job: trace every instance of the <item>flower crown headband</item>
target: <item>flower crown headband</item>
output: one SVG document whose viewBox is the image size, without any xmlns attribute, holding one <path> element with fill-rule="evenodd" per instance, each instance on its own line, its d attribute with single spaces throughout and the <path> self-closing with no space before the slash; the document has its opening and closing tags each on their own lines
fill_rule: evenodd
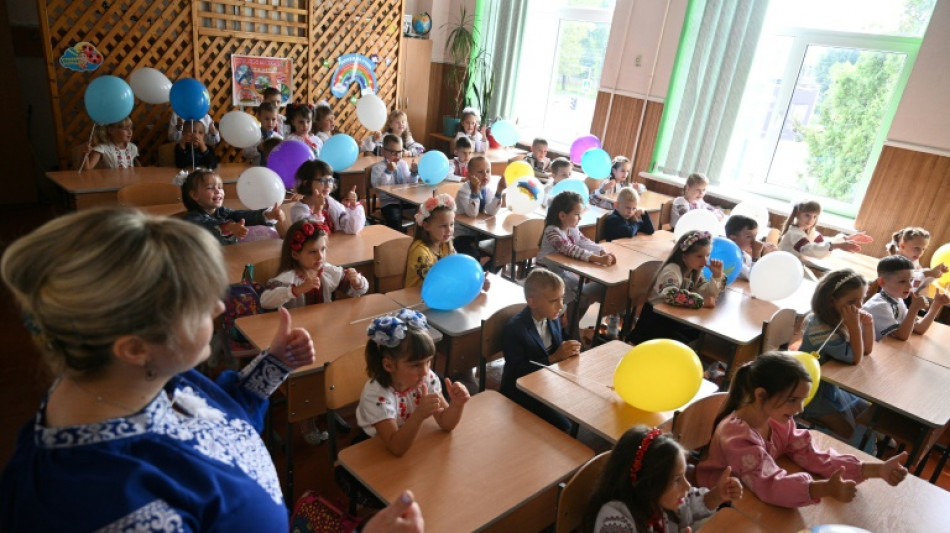
<svg viewBox="0 0 950 533">
<path fill-rule="evenodd" d="M 419 206 L 418 210 L 414 216 L 416 223 L 420 225 L 428 218 L 429 218 L 434 210 L 439 207 L 446 207 L 453 211 L 455 210 L 455 203 L 451 196 L 443 193 L 428 199 Z"/>
<path fill-rule="evenodd" d="M 641 442 L 637 449 L 631 468 L 630 475 L 632 485 L 637 482 L 638 474 L 642 468 L 643 464 L 643 459 L 654 440 L 662 434 L 662 430 L 658 428 L 654 428 L 648 432 Z"/>
<path fill-rule="evenodd" d="M 711 234 L 707 231 L 696 230 L 688 232 L 679 246 L 681 252 L 685 252 L 697 242 L 703 239 L 711 239 Z"/>
<path fill-rule="evenodd" d="M 293 235 L 291 239 L 290 248 L 291 250 L 296 252 L 301 250 L 305 242 L 318 231 L 322 231 L 326 234 L 330 234 L 325 225 L 308 222 L 302 225 Z"/>
<path fill-rule="evenodd" d="M 418 330 L 427 330 L 427 320 L 422 313 L 409 309 L 402 309 L 393 316 L 384 316 L 376 318 L 368 328 L 367 333 L 368 337 L 379 345 L 394 348 L 400 344 L 406 337 L 409 329 Z"/>
</svg>

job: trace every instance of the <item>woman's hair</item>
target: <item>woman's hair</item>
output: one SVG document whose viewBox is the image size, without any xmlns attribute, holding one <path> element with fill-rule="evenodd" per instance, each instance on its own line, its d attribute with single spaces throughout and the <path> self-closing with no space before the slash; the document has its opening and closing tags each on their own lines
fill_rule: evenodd
<svg viewBox="0 0 950 533">
<path fill-rule="evenodd" d="M 97 145 L 102 144 L 108 144 L 112 143 L 109 133 L 112 129 L 125 126 L 130 127 L 133 125 L 131 118 L 127 117 L 120 121 L 103 126 L 94 124 L 94 128 L 96 129 L 96 135 Z"/>
<path fill-rule="evenodd" d="M 320 178 L 333 175 L 333 171 L 329 164 L 320 159 L 306 161 L 300 166 L 295 174 L 295 192 L 305 196 L 310 196 L 314 194 L 314 181 Z"/>
<path fill-rule="evenodd" d="M 812 312 L 824 324 L 833 327 L 842 319 L 834 305 L 834 298 L 856 288 L 866 288 L 867 284 L 861 275 L 850 269 L 843 269 L 830 272 L 823 277 L 818 283 L 811 301 Z M 847 338 L 848 334 L 846 328 L 839 328 L 838 333 Z"/>
<path fill-rule="evenodd" d="M 27 325 L 54 374 L 68 373 L 91 375 L 108 367 L 113 361 L 113 344 L 118 338 L 130 335 L 177 350 L 182 340 L 195 338 L 202 316 L 210 312 L 223 296 L 228 283 L 220 246 L 211 234 L 198 226 L 178 219 L 152 216 L 128 208 L 102 208 L 82 211 L 56 218 L 10 245 L 2 259 L 2 277 L 20 305 Z"/>
<path fill-rule="evenodd" d="M 561 228 L 561 222 L 559 216 L 560 213 L 569 213 L 579 204 L 583 205 L 583 199 L 578 193 L 571 191 L 563 191 L 554 197 L 548 208 L 545 218 L 545 227 L 552 225 Z"/>
<path fill-rule="evenodd" d="M 415 220 L 418 226 L 419 226 L 414 233 L 414 240 L 420 240 L 428 246 L 433 245 L 428 230 L 422 225 L 434 215 L 444 212 L 455 212 L 455 203 L 451 196 L 443 193 L 428 199 L 424 203 L 420 205 L 415 216 Z"/>
<path fill-rule="evenodd" d="M 376 380 L 382 387 L 390 387 L 392 383 L 392 377 L 383 365 L 383 359 L 388 357 L 394 361 L 404 360 L 408 362 L 423 360 L 435 356 L 435 344 L 428 332 L 424 329 L 417 329 L 410 327 L 406 331 L 406 336 L 398 346 L 392 348 L 379 344 L 372 339 L 368 340 L 365 350 L 366 367 L 368 377 Z"/>
<path fill-rule="evenodd" d="M 704 246 L 708 246 L 712 244 L 712 236 L 707 232 L 702 232 L 698 230 L 693 230 L 685 233 L 678 239 L 671 253 L 661 266 L 660 270 L 667 265 L 671 263 L 677 264 L 685 274 L 686 265 L 683 259 L 684 255 L 694 252 L 697 249 Z"/>
<path fill-rule="evenodd" d="M 197 193 L 200 188 L 208 183 L 209 179 L 213 179 L 217 174 L 212 170 L 199 168 L 188 174 L 181 186 L 181 196 L 183 204 L 188 211 L 203 211 L 203 209 L 191 196 L 192 193 Z"/>
<path fill-rule="evenodd" d="M 303 104 L 292 103 L 287 106 L 287 121 L 292 122 L 298 116 L 303 116 L 307 118 L 313 118 L 313 111 L 309 105 Z"/>
<path fill-rule="evenodd" d="M 390 126 L 391 122 L 401 117 L 407 118 L 406 111 L 397 109 L 392 111 L 391 111 L 386 120 L 386 133 L 392 133 L 392 129 Z M 400 135 L 404 147 L 407 147 L 414 142 L 407 119 L 405 131 Z"/>
<path fill-rule="evenodd" d="M 736 372 L 732 380 L 727 398 L 715 420 L 714 429 L 727 416 L 741 407 L 754 401 L 754 392 L 756 388 L 763 388 L 766 392 L 766 400 L 771 399 L 783 394 L 787 397 L 803 381 L 811 382 L 812 378 L 800 361 L 788 355 L 778 352 L 767 352 L 740 367 Z"/>
<path fill-rule="evenodd" d="M 899 244 L 901 243 L 920 238 L 930 239 L 931 237 L 930 233 L 925 229 L 920 227 L 906 227 L 894 233 L 891 242 L 887 244 L 887 251 L 891 254 L 899 254 Z"/>
<path fill-rule="evenodd" d="M 647 523 L 653 518 L 665 512 L 658 502 L 672 479 L 677 457 L 684 454 L 684 450 L 671 435 L 664 433 L 657 436 L 651 441 L 643 454 L 635 482 L 632 481 L 631 469 L 643 442 L 651 430 L 645 426 L 639 425 L 625 431 L 611 452 L 598 481 L 594 487 L 584 518 L 582 531 L 588 532 L 593 531 L 597 515 L 602 507 L 608 502 L 616 500 L 622 502 L 628 509 L 634 520 L 637 531 L 648 531 Z M 675 522 L 677 518 L 671 514 L 666 515 Z"/>
<path fill-rule="evenodd" d="M 795 203 L 782 229 L 782 236 L 786 233 L 790 227 L 798 224 L 798 217 L 800 213 L 816 213 L 820 214 L 822 210 L 820 203 L 813 200 L 808 200 Z"/>
<path fill-rule="evenodd" d="M 297 261 L 292 257 L 292 252 L 298 251 L 308 242 L 317 240 L 322 237 L 326 237 L 328 234 L 324 226 L 317 224 L 307 219 L 303 219 L 291 225 L 286 234 L 282 245 L 279 272 L 283 272 L 296 269 L 297 267 Z"/>
<path fill-rule="evenodd" d="M 687 178 L 684 185 L 684 193 L 689 188 L 694 187 L 698 185 L 704 185 L 708 186 L 709 181 L 706 175 L 702 173 L 691 173 Z"/>
</svg>

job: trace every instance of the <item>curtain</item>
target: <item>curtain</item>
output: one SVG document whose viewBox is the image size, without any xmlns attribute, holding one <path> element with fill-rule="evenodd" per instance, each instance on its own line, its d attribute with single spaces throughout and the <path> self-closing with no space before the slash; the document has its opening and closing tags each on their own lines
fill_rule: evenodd
<svg viewBox="0 0 950 533">
<path fill-rule="evenodd" d="M 490 71 L 494 76 L 492 95 L 488 109 L 481 110 L 484 120 L 511 117 L 521 51 L 523 30 L 526 17 L 528 0 L 481 0 L 484 4 L 481 18 L 478 22 L 480 37 L 479 45 L 490 65 Z"/>
</svg>

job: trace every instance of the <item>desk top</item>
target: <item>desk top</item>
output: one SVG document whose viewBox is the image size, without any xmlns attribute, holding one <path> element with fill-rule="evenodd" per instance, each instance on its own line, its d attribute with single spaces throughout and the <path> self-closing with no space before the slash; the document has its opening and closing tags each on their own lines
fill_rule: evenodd
<svg viewBox="0 0 950 533">
<path fill-rule="evenodd" d="M 451 432 L 442 431 L 431 417 L 424 422 L 413 445 L 403 457 L 396 457 L 387 451 L 381 439 L 373 438 L 342 450 L 339 455 L 340 463 L 363 484 L 384 501 L 391 502 L 407 489 L 411 489 L 425 516 L 426 529 L 430 531 L 476 531 L 490 525 L 568 476 L 593 456 L 592 450 L 494 391 L 486 391 L 473 396 L 467 404 L 458 426 Z"/>
<path fill-rule="evenodd" d="M 664 260 L 669 257 L 675 245 L 676 240 L 672 232 L 664 230 L 657 230 L 651 235 L 639 234 L 631 238 L 619 239 L 612 241 L 618 245 L 633 249 L 658 259 Z"/>
<path fill-rule="evenodd" d="M 877 266 L 879 258 L 874 257 L 859 253 L 853 253 L 840 250 L 833 250 L 829 256 L 823 259 L 817 259 L 806 256 L 802 256 L 803 262 L 808 266 L 827 272 L 828 271 L 849 268 L 854 270 L 860 274 L 870 283 L 877 279 Z"/>
<path fill-rule="evenodd" d="M 603 242 L 599 244 L 604 247 L 606 251 L 615 255 L 617 259 L 616 264 L 609 266 L 605 266 L 568 257 L 561 254 L 553 254 L 549 255 L 544 259 L 594 282 L 607 286 L 613 286 L 628 283 L 630 271 L 635 269 L 644 263 L 656 260 L 656 258 L 626 247 L 610 242 Z"/>
<path fill-rule="evenodd" d="M 653 191 L 647 190 L 642 193 L 638 193 L 640 200 L 638 204 L 639 208 L 647 212 L 659 211 L 663 204 L 674 199 L 674 197 Z M 612 201 L 616 201 L 618 192 L 614 192 L 604 196 Z"/>
<path fill-rule="evenodd" d="M 331 264 L 345 268 L 352 267 L 373 262 L 373 248 L 388 241 L 400 239 L 411 239 L 406 235 L 382 224 L 366 225 L 359 233 L 353 235 L 335 231 L 329 235 L 327 249 L 327 261 Z"/>
<path fill-rule="evenodd" d="M 817 282 L 807 279 L 803 279 L 802 283 L 798 290 L 793 294 L 786 298 L 772 302 L 777 308 L 783 309 L 787 308 L 795 310 L 796 314 L 800 316 L 805 315 L 811 311 L 811 299 L 817 286 Z M 751 291 L 748 280 L 739 278 L 725 288 L 729 290 L 740 292 L 751 298 Z"/>
<path fill-rule="evenodd" d="M 128 185 L 144 182 L 165 182 L 170 183 L 180 170 L 172 167 L 136 167 L 119 169 L 93 169 L 80 172 L 74 170 L 62 171 L 53 171 L 45 173 L 49 178 L 71 194 L 116 191 Z M 227 163 L 220 166 L 214 170 L 221 178 L 224 183 L 231 183 L 236 182 L 241 173 L 251 167 L 244 163 Z"/>
<path fill-rule="evenodd" d="M 672 418 L 673 412 L 650 413 L 631 406 L 621 399 L 612 389 L 614 372 L 619 362 L 632 347 L 620 341 L 611 341 L 553 365 L 556 369 L 580 377 L 574 378 L 540 368 L 517 381 L 518 388 L 612 443 L 616 443 L 626 430 L 635 425 L 640 424 L 655 427 Z M 713 383 L 703 379 L 703 385 L 693 401 L 717 392 L 718 387 Z"/>
<path fill-rule="evenodd" d="M 371 166 L 383 160 L 382 156 L 368 155 L 360 155 L 354 163 L 353 165 L 343 170 L 337 170 L 337 172 L 341 174 L 363 173 Z"/>
<path fill-rule="evenodd" d="M 730 507 L 723 507 L 711 516 L 702 526 L 700 530 L 703 533 L 769 533 L 772 531 L 734 508 Z"/>
<path fill-rule="evenodd" d="M 654 310 L 662 315 L 692 326 L 700 330 L 738 345 L 745 345 L 756 341 L 761 335 L 763 325 L 779 308 L 773 303 L 753 298 L 739 291 L 723 290 L 719 297 L 715 308 L 692 309 L 674 306 L 666 303 L 654 304 Z"/>
<path fill-rule="evenodd" d="M 377 191 L 382 192 L 406 202 L 416 205 L 419 205 L 437 194 L 444 193 L 450 194 L 454 198 L 458 188 L 458 184 L 452 183 L 439 184 L 434 186 L 425 184 L 421 181 L 413 184 L 404 184 L 384 185 L 375 187 Z"/>
<path fill-rule="evenodd" d="M 519 223 L 529 219 L 535 219 L 539 218 L 543 219 L 544 215 L 536 211 L 526 214 L 516 214 L 507 208 L 502 207 L 496 214 L 491 216 L 481 213 L 475 217 L 470 217 L 462 213 L 456 213 L 455 220 L 457 224 L 493 238 L 508 238 L 512 236 L 514 226 Z"/>
<path fill-rule="evenodd" d="M 934 363 L 944 367 L 950 368 L 950 327 L 934 321 L 925 334 L 921 335 L 912 334 L 908 341 L 901 341 L 890 336 L 884 337 L 875 347 L 874 353 L 881 349 L 884 353 L 893 351 L 908 354 Z"/>
<path fill-rule="evenodd" d="M 521 149 L 508 147 L 510 148 L 490 148 L 483 154 L 490 163 L 506 163 L 513 158 L 526 155 L 527 151 Z"/>
</svg>

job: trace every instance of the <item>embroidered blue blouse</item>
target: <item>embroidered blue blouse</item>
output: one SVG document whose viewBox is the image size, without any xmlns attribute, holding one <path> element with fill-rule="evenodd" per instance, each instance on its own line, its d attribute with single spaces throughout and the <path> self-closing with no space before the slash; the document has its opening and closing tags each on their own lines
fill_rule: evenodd
<svg viewBox="0 0 950 533">
<path fill-rule="evenodd" d="M 141 411 L 131 416 L 83 426 L 51 429 L 45 425 L 45 401 L 34 420 L 20 431 L 16 452 L 0 478 L 0 529 L 7 532 L 74 531 L 146 532 L 209 531 L 288 531 L 288 516 L 273 462 L 259 435 L 269 396 L 292 370 L 274 357 L 264 352 L 240 373 L 226 371 L 215 383 L 193 369 L 176 377 Z"/>
</svg>

